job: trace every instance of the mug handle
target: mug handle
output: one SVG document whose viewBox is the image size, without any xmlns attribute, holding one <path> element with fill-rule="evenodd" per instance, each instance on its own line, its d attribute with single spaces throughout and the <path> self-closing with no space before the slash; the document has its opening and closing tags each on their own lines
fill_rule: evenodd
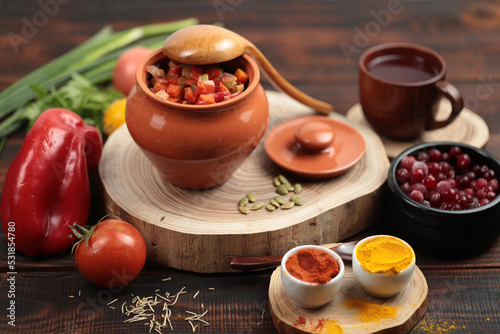
<svg viewBox="0 0 500 334">
<path fill-rule="evenodd" d="M 450 116 L 446 120 L 440 121 L 435 121 L 428 125 L 427 130 L 433 130 L 441 128 L 449 124 L 459 115 L 462 110 L 464 106 L 463 99 L 457 88 L 446 80 L 442 80 L 436 83 L 437 88 L 451 103 L 452 108 Z"/>
</svg>

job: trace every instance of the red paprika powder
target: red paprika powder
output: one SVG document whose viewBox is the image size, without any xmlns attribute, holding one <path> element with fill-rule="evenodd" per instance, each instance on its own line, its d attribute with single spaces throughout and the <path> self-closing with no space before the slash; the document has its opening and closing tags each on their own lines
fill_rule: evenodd
<svg viewBox="0 0 500 334">
<path fill-rule="evenodd" d="M 286 263 L 286 269 L 293 277 L 306 282 L 323 284 L 329 281 L 333 278 L 338 275 L 340 269 L 336 260 L 330 255 L 322 250 L 314 249 L 302 249 L 293 255 L 290 256 Z"/>
</svg>

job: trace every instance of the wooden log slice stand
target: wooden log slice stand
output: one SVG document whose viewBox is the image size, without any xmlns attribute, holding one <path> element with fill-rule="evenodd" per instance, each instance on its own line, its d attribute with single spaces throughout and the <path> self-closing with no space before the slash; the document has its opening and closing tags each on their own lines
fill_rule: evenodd
<svg viewBox="0 0 500 334">
<path fill-rule="evenodd" d="M 365 229 L 377 220 L 389 163 L 384 147 L 379 137 L 369 127 L 356 125 L 356 129 L 363 135 L 367 147 L 364 156 L 351 170 L 340 176 L 323 180 L 313 180 L 301 179 L 278 169 L 267 157 L 262 142 L 227 183 L 215 189 L 196 191 L 180 189 L 165 181 L 145 157 L 131 137 L 125 125 L 120 128 L 107 139 L 99 167 L 99 172 L 106 211 L 131 223 L 141 232 L 147 244 L 149 261 L 182 270 L 204 273 L 230 272 L 229 259 L 233 255 L 256 256 L 283 254 L 292 247 L 303 244 L 322 244 L 340 241 Z M 280 209 L 270 213 L 266 210 L 252 211 L 246 216 L 237 210 L 237 202 L 248 193 L 254 193 L 258 199 L 267 202 L 276 195 L 273 178 L 282 172 L 293 182 L 300 182 L 304 188 L 300 195 L 305 205 L 287 210 Z M 314 114 L 312 110 L 296 102 L 282 93 L 267 92 L 270 106 L 270 128 L 288 119 Z M 331 117 L 348 122 L 342 115 L 332 113 Z"/>
<path fill-rule="evenodd" d="M 482 118 L 471 110 L 464 108 L 457 118 L 449 125 L 443 128 L 431 131 L 426 131 L 417 139 L 410 141 L 398 141 L 382 136 L 381 137 L 389 159 L 393 159 L 405 150 L 420 143 L 426 142 L 449 141 L 468 144 L 480 148 L 485 146 L 489 138 L 489 131 L 488 126 Z M 360 104 L 356 104 L 348 110 L 346 117 L 350 121 L 357 125 L 361 125 L 371 127 L 365 117 L 362 108 Z M 438 119 L 446 119 L 451 109 L 449 100 L 442 99 L 436 117 Z"/>
<path fill-rule="evenodd" d="M 356 333 L 360 334 L 369 333 L 406 333 L 411 330 L 424 314 L 428 306 L 428 287 L 425 277 L 417 266 L 407 286 L 395 296 L 388 298 L 379 298 L 371 296 L 364 291 L 355 278 L 350 262 L 345 261 L 345 270 L 341 290 L 337 296 L 325 306 L 315 309 L 304 309 L 298 306 L 289 298 L 284 289 L 281 280 L 280 266 L 272 273 L 269 289 L 269 297 L 271 313 L 275 326 L 281 334 L 316 333 Z M 370 303 L 383 306 L 388 306 L 395 309 L 395 316 L 384 318 L 383 313 L 374 308 L 365 310 L 368 314 L 364 314 L 362 309 L 351 307 L 346 303 L 353 299 L 357 299 Z M 332 247 L 334 243 L 323 246 Z M 364 315 L 370 321 L 363 319 Z"/>
</svg>

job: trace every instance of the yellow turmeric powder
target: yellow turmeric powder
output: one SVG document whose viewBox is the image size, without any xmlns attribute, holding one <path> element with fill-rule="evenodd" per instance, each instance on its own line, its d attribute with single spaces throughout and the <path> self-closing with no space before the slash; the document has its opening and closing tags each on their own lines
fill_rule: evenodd
<svg viewBox="0 0 500 334">
<path fill-rule="evenodd" d="M 378 236 L 368 240 L 357 246 L 356 251 L 356 257 L 364 269 L 373 273 L 392 274 L 396 274 L 405 269 L 411 264 L 415 256 L 413 249 L 397 238 L 390 236 Z"/>
<path fill-rule="evenodd" d="M 384 319 L 392 319 L 396 317 L 397 313 L 397 307 L 377 304 L 361 300 L 362 299 L 353 298 L 345 302 L 346 308 L 353 308 L 358 310 L 358 314 L 361 321 L 366 322 L 376 321 Z"/>
</svg>

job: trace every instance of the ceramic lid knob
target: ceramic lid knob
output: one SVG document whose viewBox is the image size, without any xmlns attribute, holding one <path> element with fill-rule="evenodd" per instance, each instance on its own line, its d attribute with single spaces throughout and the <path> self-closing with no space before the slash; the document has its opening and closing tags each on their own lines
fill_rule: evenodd
<svg viewBox="0 0 500 334">
<path fill-rule="evenodd" d="M 318 152 L 323 150 L 329 147 L 332 143 L 334 139 L 335 135 L 334 131 L 330 125 L 324 122 L 314 120 L 316 121 L 308 121 L 303 123 L 296 128 L 295 133 L 295 140 L 304 148 L 313 151 Z"/>
</svg>

